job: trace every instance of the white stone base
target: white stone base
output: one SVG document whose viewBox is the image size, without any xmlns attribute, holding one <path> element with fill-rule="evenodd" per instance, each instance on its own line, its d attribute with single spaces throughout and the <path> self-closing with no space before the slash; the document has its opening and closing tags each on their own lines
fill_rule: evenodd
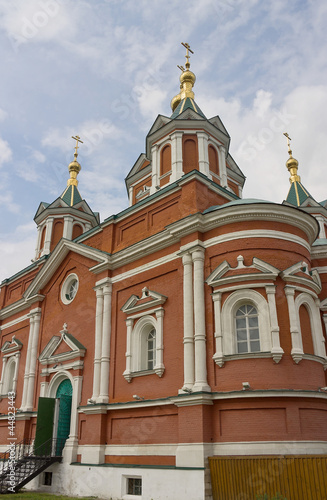
<svg viewBox="0 0 327 500">
<path fill-rule="evenodd" d="M 46 470 L 53 473 L 52 480 L 52 486 L 42 486 L 43 474 L 26 485 L 26 488 L 51 493 L 75 496 L 92 496 L 114 500 L 178 500 L 205 500 L 205 470 L 193 469 L 178 469 L 131 467 L 83 466 L 63 464 L 54 464 Z M 142 496 L 127 495 L 127 477 L 142 478 Z"/>
</svg>

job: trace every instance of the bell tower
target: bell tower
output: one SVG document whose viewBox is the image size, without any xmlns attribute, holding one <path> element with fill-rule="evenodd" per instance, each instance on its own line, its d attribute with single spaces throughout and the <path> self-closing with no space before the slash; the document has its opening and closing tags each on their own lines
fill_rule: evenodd
<svg viewBox="0 0 327 500">
<path fill-rule="evenodd" d="M 169 185 L 180 181 L 182 177 L 195 171 L 199 172 L 205 178 L 221 188 L 222 192 L 231 193 L 233 198 L 241 198 L 245 177 L 229 153 L 230 137 L 219 116 L 207 119 L 195 100 L 193 88 L 197 78 L 190 68 L 190 54 L 194 54 L 188 43 L 181 43 L 186 49 L 186 60 L 185 67 L 177 66 L 181 70 L 180 81 L 180 91 L 171 101 L 172 113 L 170 117 L 159 115 L 155 121 L 146 138 L 146 153 L 141 155 L 128 175 L 126 181 L 131 206 L 154 194 Z M 226 201 L 230 201 L 227 195 Z"/>
<path fill-rule="evenodd" d="M 70 176 L 67 182 L 67 186 L 63 193 L 54 201 L 50 204 L 41 202 L 34 218 L 37 225 L 38 235 L 34 261 L 43 256 L 50 254 L 57 244 L 62 238 L 73 240 L 90 229 L 99 224 L 99 214 L 92 211 L 86 201 L 83 200 L 78 189 L 78 182 L 77 177 L 81 169 L 81 164 L 77 161 L 79 144 L 81 142 L 79 135 L 72 137 L 76 142 L 74 156 L 74 160 L 69 164 L 68 168 Z"/>
</svg>

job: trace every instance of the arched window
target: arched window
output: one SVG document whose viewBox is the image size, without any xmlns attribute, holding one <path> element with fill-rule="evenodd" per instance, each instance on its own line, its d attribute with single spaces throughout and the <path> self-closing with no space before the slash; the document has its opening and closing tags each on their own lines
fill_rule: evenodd
<svg viewBox="0 0 327 500">
<path fill-rule="evenodd" d="M 162 148 L 160 155 L 160 176 L 162 176 L 166 174 L 171 171 L 171 149 L 170 145 L 167 145 Z"/>
<path fill-rule="evenodd" d="M 50 251 L 51 249 L 51 252 L 63 236 L 63 229 L 64 225 L 62 221 L 59 220 L 54 223 L 52 235 L 52 239 Z"/>
<path fill-rule="evenodd" d="M 73 240 L 83 234 L 83 229 L 81 225 L 79 224 L 74 224 L 73 229 L 72 238 Z"/>
<path fill-rule="evenodd" d="M 209 170 L 217 175 L 219 175 L 219 167 L 218 154 L 216 149 L 211 145 L 210 144 L 208 149 L 209 165 Z"/>
<path fill-rule="evenodd" d="M 2 385 L 1 393 L 6 396 L 10 391 L 15 392 L 17 383 L 16 366 L 18 359 L 16 356 L 12 356 L 3 361 L 4 365 Z"/>
<path fill-rule="evenodd" d="M 183 142 L 183 170 L 185 174 L 195 169 L 199 170 L 198 161 L 197 144 L 195 139 L 186 136 Z"/>
<path fill-rule="evenodd" d="M 245 304 L 240 307 L 236 312 L 236 318 L 235 316 L 236 326 L 236 334 L 237 352 L 241 353 L 260 352 L 260 338 L 259 334 L 258 313 L 257 309 L 251 304 Z"/>
<path fill-rule="evenodd" d="M 152 370 L 154 369 L 156 358 L 156 333 L 155 329 L 152 329 L 149 333 L 147 337 L 147 369 Z"/>
</svg>

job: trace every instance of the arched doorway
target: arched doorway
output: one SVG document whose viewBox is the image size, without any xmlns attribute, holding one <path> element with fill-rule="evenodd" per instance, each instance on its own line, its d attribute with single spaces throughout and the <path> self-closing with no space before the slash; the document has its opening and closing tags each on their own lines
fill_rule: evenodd
<svg viewBox="0 0 327 500">
<path fill-rule="evenodd" d="M 72 398 L 72 385 L 69 379 L 64 379 L 59 385 L 56 392 L 56 399 L 59 400 L 59 406 L 56 437 L 57 438 L 56 449 L 56 455 L 58 456 L 62 454 L 62 450 L 68 437 L 70 433 L 71 414 Z"/>
</svg>

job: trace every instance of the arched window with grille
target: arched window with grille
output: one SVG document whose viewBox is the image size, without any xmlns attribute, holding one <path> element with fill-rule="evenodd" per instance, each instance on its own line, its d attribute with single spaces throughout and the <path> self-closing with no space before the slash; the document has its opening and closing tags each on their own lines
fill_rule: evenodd
<svg viewBox="0 0 327 500">
<path fill-rule="evenodd" d="M 251 304 L 243 304 L 236 312 L 235 318 L 236 326 L 236 334 L 237 352 L 241 354 L 241 353 L 245 353 L 260 352 L 260 337 L 259 333 L 258 312 L 256 308 Z"/>
<path fill-rule="evenodd" d="M 146 352 L 147 350 L 147 369 L 149 370 L 153 370 L 156 362 L 156 332 L 154 328 L 148 333 L 147 338 L 147 346 Z"/>
</svg>

